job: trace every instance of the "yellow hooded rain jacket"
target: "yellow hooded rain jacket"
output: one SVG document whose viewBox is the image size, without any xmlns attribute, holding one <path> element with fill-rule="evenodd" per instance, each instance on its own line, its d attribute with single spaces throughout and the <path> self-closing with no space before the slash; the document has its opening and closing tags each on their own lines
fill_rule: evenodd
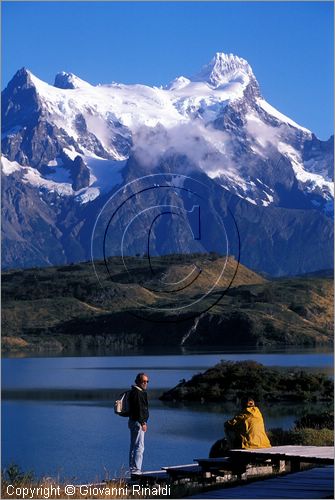
<svg viewBox="0 0 335 500">
<path fill-rule="evenodd" d="M 234 439 L 235 447 L 244 449 L 255 448 L 267 448 L 272 446 L 266 434 L 262 415 L 257 406 L 252 406 L 244 409 L 241 413 L 225 423 L 225 428 L 227 432 L 227 436 L 233 432 L 234 434 Z"/>
</svg>

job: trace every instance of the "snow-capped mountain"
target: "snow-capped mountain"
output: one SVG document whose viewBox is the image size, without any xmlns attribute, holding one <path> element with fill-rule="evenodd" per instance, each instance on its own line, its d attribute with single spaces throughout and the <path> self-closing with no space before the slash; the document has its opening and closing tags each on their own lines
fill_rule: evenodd
<svg viewBox="0 0 335 500">
<path fill-rule="evenodd" d="M 19 70 L 2 93 L 2 162 L 5 189 L 3 198 L 5 206 L 4 229 L 4 261 L 6 265 L 30 265 L 34 263 L 66 262 L 88 257 L 88 248 L 73 235 L 87 234 L 91 219 L 108 195 L 129 179 L 171 167 L 183 174 L 190 171 L 213 181 L 218 196 L 227 196 L 237 211 L 244 211 L 274 220 L 269 210 L 279 209 L 292 211 L 290 217 L 296 214 L 301 225 L 301 217 L 316 221 L 322 242 L 331 246 L 331 217 L 333 209 L 333 137 L 326 141 L 319 140 L 313 133 L 282 114 L 263 99 L 259 85 L 248 62 L 231 54 L 218 53 L 196 76 L 180 76 L 164 88 L 114 83 L 94 86 L 72 74 L 63 72 L 56 75 L 54 87 L 40 80 L 26 69 Z M 35 250 L 30 245 L 27 257 L 18 256 L 18 248 L 25 248 L 35 230 L 25 236 L 23 200 L 27 206 L 34 197 L 33 211 L 40 204 L 44 205 L 36 217 L 39 232 L 43 226 L 43 241 L 57 240 L 57 246 L 51 244 L 53 256 L 43 250 L 42 241 Z M 280 271 L 274 271 L 271 256 L 243 260 L 247 265 L 278 274 L 308 271 L 331 266 L 331 250 L 309 263 L 279 265 Z M 280 237 L 289 243 L 293 233 Z M 67 219 L 71 220 L 66 230 L 64 224 Z M 68 237 L 76 239 L 70 246 Z"/>
</svg>

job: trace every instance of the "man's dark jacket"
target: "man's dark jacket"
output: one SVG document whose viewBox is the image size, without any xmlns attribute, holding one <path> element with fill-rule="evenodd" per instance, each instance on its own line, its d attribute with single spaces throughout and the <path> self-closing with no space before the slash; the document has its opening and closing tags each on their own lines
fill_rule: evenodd
<svg viewBox="0 0 335 500">
<path fill-rule="evenodd" d="M 138 421 L 142 425 L 147 422 L 149 416 L 148 405 L 147 392 L 137 386 L 132 386 L 132 388 L 129 397 L 129 407 L 130 405 L 129 417 L 131 420 Z"/>
</svg>

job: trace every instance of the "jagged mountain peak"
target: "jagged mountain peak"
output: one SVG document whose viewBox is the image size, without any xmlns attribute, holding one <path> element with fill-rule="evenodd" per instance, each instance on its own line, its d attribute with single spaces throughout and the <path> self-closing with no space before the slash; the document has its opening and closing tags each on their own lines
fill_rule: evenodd
<svg viewBox="0 0 335 500">
<path fill-rule="evenodd" d="M 32 74 L 30 70 L 28 68 L 24 67 L 23 67 L 16 72 L 13 78 L 19 77 L 23 76 L 28 77 Z"/>
<path fill-rule="evenodd" d="M 210 62 L 203 67 L 199 73 L 192 78 L 193 81 L 205 81 L 215 88 L 223 86 L 229 83 L 240 83 L 246 86 L 250 83 L 259 90 L 258 84 L 251 67 L 246 60 L 233 54 L 226 54 L 222 52 L 217 52 Z"/>
<path fill-rule="evenodd" d="M 32 78 L 31 78 L 33 75 L 30 70 L 25 67 L 21 67 L 15 74 L 8 84 L 8 88 L 17 88 L 28 87 L 33 85 Z"/>
<path fill-rule="evenodd" d="M 181 76 L 176 78 L 166 86 L 166 89 L 169 90 L 179 90 L 189 85 L 190 81 L 189 79 L 183 76 Z"/>
<path fill-rule="evenodd" d="M 252 73 L 252 70 L 247 60 L 243 58 L 231 53 L 227 54 L 222 52 L 217 52 L 207 66 L 210 66 L 214 68 L 219 68 L 221 72 L 226 72 L 232 69 L 240 68 L 244 70 L 249 73 Z"/>
<path fill-rule="evenodd" d="M 68 72 L 62 71 L 57 74 L 55 78 L 54 87 L 56 87 L 62 89 L 74 89 L 86 87 L 91 87 L 91 85 L 87 82 L 81 79 L 74 74 Z"/>
</svg>

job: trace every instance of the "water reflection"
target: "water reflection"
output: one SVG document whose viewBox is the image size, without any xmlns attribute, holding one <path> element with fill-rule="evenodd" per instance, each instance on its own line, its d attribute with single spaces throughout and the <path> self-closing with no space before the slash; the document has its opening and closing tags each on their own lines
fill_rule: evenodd
<svg viewBox="0 0 335 500">
<path fill-rule="evenodd" d="M 187 379 L 223 360 L 237 361 L 244 360 L 255 360 L 267 366 L 296 366 L 322 369 L 329 374 L 333 374 L 333 352 L 318 353 L 301 351 L 300 353 L 233 353 L 199 354 L 184 356 L 171 355 L 161 356 L 130 356 L 120 357 L 116 356 L 102 357 L 31 358 L 7 358 L 2 361 L 2 385 L 4 389 L 29 389 L 36 388 L 61 389 L 96 389 L 127 388 L 139 371 L 149 371 L 151 376 L 150 388 L 170 388 L 177 384 L 181 379 Z"/>
</svg>

